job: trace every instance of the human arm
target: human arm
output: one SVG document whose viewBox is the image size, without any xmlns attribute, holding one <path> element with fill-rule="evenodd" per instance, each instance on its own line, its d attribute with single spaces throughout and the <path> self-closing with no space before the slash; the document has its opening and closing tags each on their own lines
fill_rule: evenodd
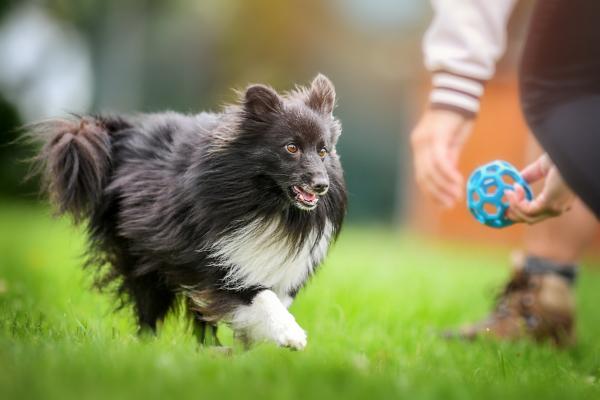
<svg viewBox="0 0 600 400">
<path fill-rule="evenodd" d="M 432 74 L 432 87 L 427 108 L 411 135 L 414 167 L 417 183 L 423 192 L 439 204 L 450 209 L 462 196 L 464 180 L 457 167 L 462 148 L 471 133 L 474 118 L 479 110 L 479 100 L 484 90 L 484 82 L 494 75 L 496 61 L 504 51 L 506 38 L 506 23 L 516 0 L 465 0 L 461 2 L 449 0 L 432 0 L 435 15 L 423 41 L 425 65 Z"/>
<path fill-rule="evenodd" d="M 423 44 L 424 60 L 427 70 L 432 73 L 432 88 L 429 99 L 430 107 L 449 109 L 473 118 L 479 110 L 479 100 L 484 90 L 484 83 L 493 77 L 497 60 L 504 53 L 506 45 L 506 25 L 517 0 L 431 0 L 435 16 L 424 37 Z"/>
</svg>

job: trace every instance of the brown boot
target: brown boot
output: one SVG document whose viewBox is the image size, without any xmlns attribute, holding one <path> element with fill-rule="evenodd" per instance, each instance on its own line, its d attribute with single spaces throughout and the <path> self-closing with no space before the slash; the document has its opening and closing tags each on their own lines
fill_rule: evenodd
<svg viewBox="0 0 600 400">
<path fill-rule="evenodd" d="M 555 271 L 539 269 L 541 259 L 523 259 L 523 262 L 516 262 L 512 277 L 498 297 L 494 310 L 486 319 L 478 323 L 465 326 L 456 331 L 447 332 L 446 337 L 457 337 L 467 339 L 486 336 L 504 340 L 515 340 L 528 337 L 540 342 L 549 340 L 559 346 L 566 346 L 574 343 L 575 303 L 572 291 L 572 280 Z M 533 268 L 525 268 L 526 263 L 533 264 Z"/>
</svg>

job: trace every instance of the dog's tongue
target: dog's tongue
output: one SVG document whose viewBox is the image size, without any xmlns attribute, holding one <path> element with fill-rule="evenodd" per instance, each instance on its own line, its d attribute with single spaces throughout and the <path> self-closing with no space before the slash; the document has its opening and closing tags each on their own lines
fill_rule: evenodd
<svg viewBox="0 0 600 400">
<path fill-rule="evenodd" d="M 305 200 L 309 202 L 313 202 L 316 198 L 316 195 L 312 193 L 307 193 L 309 192 L 302 191 L 302 196 Z"/>
<path fill-rule="evenodd" d="M 314 202 L 317 198 L 316 194 L 307 192 L 308 191 L 302 190 L 299 186 L 295 186 L 294 190 L 295 189 L 297 193 L 304 201 L 309 202 Z"/>
</svg>

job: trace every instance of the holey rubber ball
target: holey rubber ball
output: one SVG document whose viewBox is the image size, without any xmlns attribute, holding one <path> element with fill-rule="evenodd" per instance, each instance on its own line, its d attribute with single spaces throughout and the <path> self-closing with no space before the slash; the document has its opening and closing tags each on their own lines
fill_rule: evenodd
<svg viewBox="0 0 600 400">
<path fill-rule="evenodd" d="M 522 177 L 517 169 L 508 162 L 500 160 L 496 160 L 475 169 L 470 176 L 467 183 L 467 206 L 472 215 L 482 224 L 495 228 L 501 228 L 512 225 L 514 223 L 506 217 L 506 212 L 509 207 L 509 203 L 504 194 L 505 190 L 514 190 L 513 186 L 516 182 L 523 187 L 528 201 L 533 198 L 532 190 L 528 184 Z"/>
</svg>

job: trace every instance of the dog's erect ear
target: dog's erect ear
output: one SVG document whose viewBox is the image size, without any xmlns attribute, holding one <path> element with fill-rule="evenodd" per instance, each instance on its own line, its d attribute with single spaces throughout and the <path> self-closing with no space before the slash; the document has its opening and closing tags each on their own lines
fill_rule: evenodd
<svg viewBox="0 0 600 400">
<path fill-rule="evenodd" d="M 281 110 L 282 106 L 282 101 L 278 94 L 272 89 L 264 85 L 256 84 L 248 87 L 244 94 L 244 108 L 251 116 L 263 119 L 267 116 Z"/>
<path fill-rule="evenodd" d="M 325 76 L 319 73 L 312 82 L 307 101 L 307 105 L 314 110 L 323 114 L 328 115 L 332 114 L 335 104 L 335 100 L 336 96 L 335 89 L 331 81 Z"/>
</svg>

